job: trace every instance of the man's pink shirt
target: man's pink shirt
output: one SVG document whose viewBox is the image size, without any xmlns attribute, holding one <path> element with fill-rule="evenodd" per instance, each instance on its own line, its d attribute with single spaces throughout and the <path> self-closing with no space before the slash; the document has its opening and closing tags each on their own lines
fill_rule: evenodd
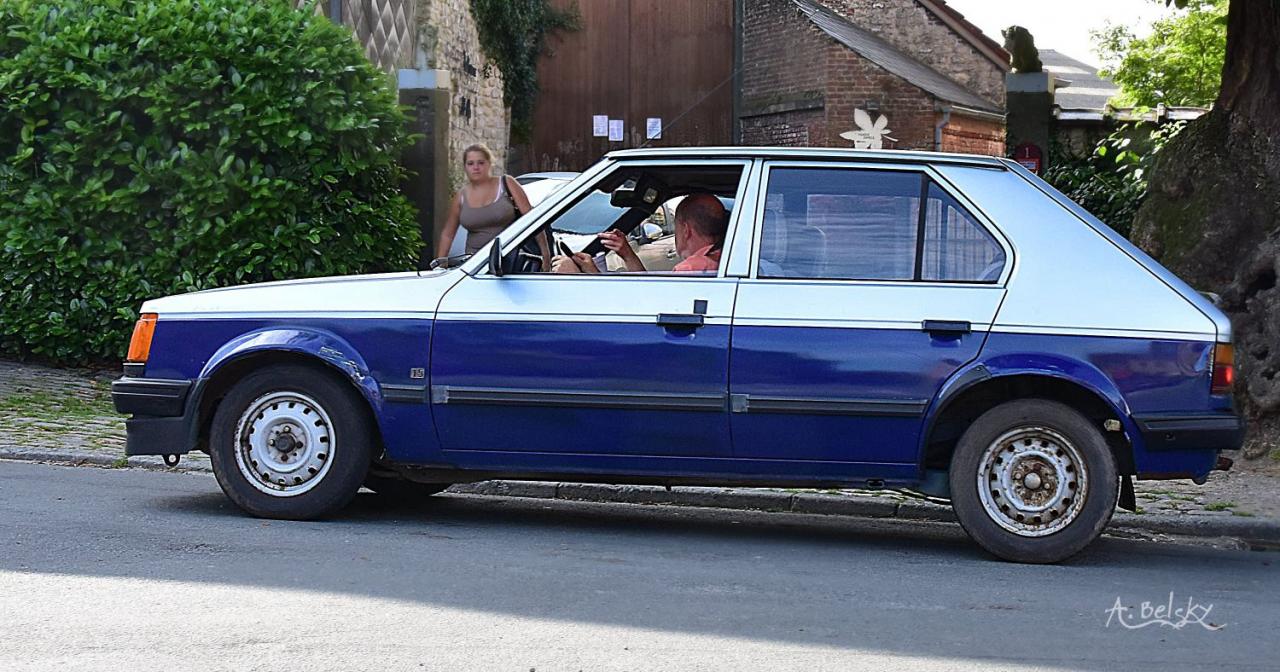
<svg viewBox="0 0 1280 672">
<path fill-rule="evenodd" d="M 721 253 L 721 249 L 713 249 L 716 245 L 709 245 L 698 250 L 673 268 L 674 272 L 705 272 L 718 270 Z"/>
</svg>

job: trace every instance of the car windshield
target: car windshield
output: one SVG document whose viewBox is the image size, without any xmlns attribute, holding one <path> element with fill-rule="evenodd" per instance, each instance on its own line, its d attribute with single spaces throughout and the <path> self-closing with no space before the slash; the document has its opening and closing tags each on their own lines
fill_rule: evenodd
<svg viewBox="0 0 1280 672">
<path fill-rule="evenodd" d="M 606 225 L 614 222 L 628 209 L 611 205 L 611 194 L 594 190 L 575 206 L 556 219 L 553 225 L 553 232 L 593 235 L 607 228 Z"/>
</svg>

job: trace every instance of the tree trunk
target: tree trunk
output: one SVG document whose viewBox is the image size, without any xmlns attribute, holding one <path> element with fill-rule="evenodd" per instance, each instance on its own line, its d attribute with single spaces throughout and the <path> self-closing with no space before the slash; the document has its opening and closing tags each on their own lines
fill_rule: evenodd
<svg viewBox="0 0 1280 672">
<path fill-rule="evenodd" d="M 1253 419 L 1268 426 L 1280 425 L 1280 290 L 1276 282 L 1280 267 L 1280 0 L 1232 0 L 1228 14 L 1226 59 L 1220 96 L 1212 112 L 1192 123 L 1165 147 L 1151 172 L 1149 196 L 1136 217 L 1133 240 L 1198 289 L 1218 292 L 1234 324 L 1241 400 Z"/>
</svg>

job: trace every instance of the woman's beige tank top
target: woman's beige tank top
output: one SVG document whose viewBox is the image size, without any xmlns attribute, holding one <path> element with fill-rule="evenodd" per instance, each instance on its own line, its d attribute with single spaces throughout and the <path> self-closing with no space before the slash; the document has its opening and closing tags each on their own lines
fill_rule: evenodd
<svg viewBox="0 0 1280 672">
<path fill-rule="evenodd" d="M 468 202 L 465 188 L 460 195 L 462 206 L 460 214 L 460 224 L 468 233 L 465 245 L 465 254 L 474 254 L 491 241 L 516 219 L 517 213 L 512 199 L 507 196 L 505 176 L 500 176 L 496 201 L 481 207 L 472 207 Z"/>
</svg>

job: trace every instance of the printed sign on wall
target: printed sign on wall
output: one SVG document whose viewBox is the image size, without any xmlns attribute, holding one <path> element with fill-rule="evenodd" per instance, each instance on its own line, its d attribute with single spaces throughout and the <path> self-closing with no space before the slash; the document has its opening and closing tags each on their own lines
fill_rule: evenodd
<svg viewBox="0 0 1280 672">
<path fill-rule="evenodd" d="M 646 124 L 646 139 L 651 140 L 661 139 L 663 126 L 661 118 L 648 118 Z"/>
<path fill-rule="evenodd" d="M 885 139 L 896 142 L 896 139 L 888 136 L 891 130 L 887 128 L 888 121 L 886 116 L 880 115 L 873 121 L 870 114 L 866 111 L 861 109 L 855 109 L 854 120 L 858 128 L 841 134 L 840 137 L 853 142 L 855 149 L 883 149 Z"/>
</svg>

